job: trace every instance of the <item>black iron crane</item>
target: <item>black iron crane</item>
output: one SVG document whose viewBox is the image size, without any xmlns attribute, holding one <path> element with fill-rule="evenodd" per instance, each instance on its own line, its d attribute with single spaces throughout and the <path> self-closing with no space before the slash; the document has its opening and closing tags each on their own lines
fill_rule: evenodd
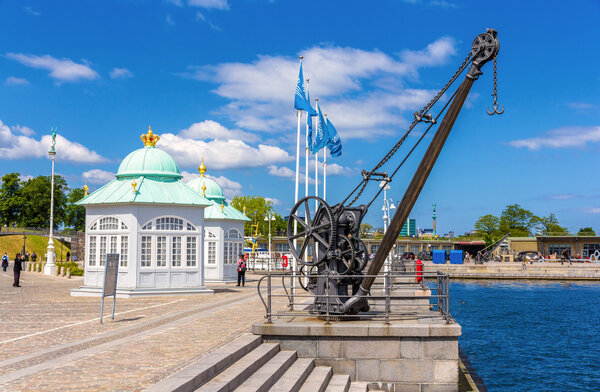
<svg viewBox="0 0 600 392">
<path fill-rule="evenodd" d="M 414 120 L 402 137 L 371 171 L 362 170 L 362 180 L 343 201 L 333 206 L 316 196 L 309 196 L 299 200 L 290 213 L 288 224 L 288 241 L 292 254 L 302 266 L 301 271 L 306 277 L 301 279 L 301 285 L 315 296 L 313 311 L 340 315 L 357 313 L 369 310 L 367 296 L 376 276 L 380 271 L 416 201 L 437 159 L 474 82 L 482 74 L 481 69 L 484 64 L 495 59 L 499 51 L 499 43 L 496 30 L 488 29 L 485 33 L 479 34 L 473 42 L 471 50 L 457 71 L 433 99 L 422 109 L 414 114 Z M 366 246 L 359 236 L 360 225 L 370 206 L 384 187 L 380 189 L 368 203 L 354 206 L 370 182 L 390 182 L 401 167 L 432 127 L 437 124 L 440 116 L 448 109 L 402 198 L 378 249 L 366 272 L 362 272 L 368 264 L 369 258 Z M 430 124 L 391 174 L 381 169 L 393 157 L 415 126 L 421 123 Z M 464 71 L 468 67 L 465 78 L 436 116 L 429 112 Z M 298 248 L 293 247 L 296 241 L 300 241 Z"/>
</svg>

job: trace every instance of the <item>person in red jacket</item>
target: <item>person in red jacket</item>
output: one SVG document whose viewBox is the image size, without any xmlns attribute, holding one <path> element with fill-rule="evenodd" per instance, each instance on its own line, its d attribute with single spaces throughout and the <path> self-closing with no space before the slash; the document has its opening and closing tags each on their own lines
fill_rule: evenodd
<svg viewBox="0 0 600 392">
<path fill-rule="evenodd" d="M 242 286 L 245 286 L 245 273 L 247 269 L 246 260 L 245 262 L 244 255 L 240 253 L 239 256 L 237 271 L 238 273 L 237 286 L 240 286 L 240 283 L 242 283 Z"/>
</svg>

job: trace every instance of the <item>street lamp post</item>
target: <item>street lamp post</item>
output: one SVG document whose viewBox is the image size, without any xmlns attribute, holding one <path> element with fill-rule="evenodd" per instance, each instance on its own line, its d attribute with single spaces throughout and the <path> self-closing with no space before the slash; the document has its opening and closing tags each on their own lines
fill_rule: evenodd
<svg viewBox="0 0 600 392">
<path fill-rule="evenodd" d="M 268 221 L 269 232 L 268 235 L 268 256 L 269 254 L 268 270 L 270 271 L 271 267 L 272 253 L 272 246 L 271 225 L 271 221 L 275 219 L 275 218 L 269 210 L 266 217 L 265 216 L 265 221 Z"/>
<path fill-rule="evenodd" d="M 52 143 L 48 153 L 52 160 L 51 183 L 51 197 L 50 216 L 50 220 L 49 239 L 47 249 L 47 262 L 44 268 L 44 274 L 49 275 L 55 275 L 55 251 L 53 237 L 53 221 L 54 199 L 54 177 L 55 159 L 56 153 L 55 149 L 56 137 L 57 133 L 55 128 L 51 131 L 52 139 Z"/>
<path fill-rule="evenodd" d="M 380 187 L 383 187 L 383 192 L 384 194 L 383 199 L 383 203 L 382 212 L 383 210 L 384 235 L 388 228 L 391 220 L 391 210 L 395 209 L 395 206 L 392 200 L 387 200 L 387 192 L 390 188 L 388 181 L 383 181 L 380 183 Z M 386 259 L 387 260 L 385 268 L 385 272 L 391 271 L 391 258 L 389 254 Z"/>
<path fill-rule="evenodd" d="M 23 237 L 24 242 L 23 244 L 23 248 L 22 255 L 24 256 L 26 253 L 26 240 L 27 238 L 25 234 Z"/>
</svg>

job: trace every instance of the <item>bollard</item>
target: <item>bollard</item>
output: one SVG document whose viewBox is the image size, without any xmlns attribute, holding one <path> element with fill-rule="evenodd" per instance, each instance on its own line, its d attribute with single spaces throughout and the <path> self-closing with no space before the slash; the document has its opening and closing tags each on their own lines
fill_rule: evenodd
<svg viewBox="0 0 600 392">
<path fill-rule="evenodd" d="M 27 268 L 28 268 L 27 271 L 30 272 L 31 272 L 32 266 L 30 263 Z"/>
<path fill-rule="evenodd" d="M 67 279 L 71 279 L 71 270 L 69 267 L 66 271 L 66 277 Z"/>
<path fill-rule="evenodd" d="M 42 265 L 40 262 L 38 265 L 37 272 L 42 272 Z"/>
<path fill-rule="evenodd" d="M 54 272 L 57 277 L 60 275 L 60 268 L 58 267 L 56 267 Z"/>
<path fill-rule="evenodd" d="M 60 268 L 60 275 L 61 277 L 65 277 L 65 267 L 63 266 L 61 267 Z"/>
</svg>

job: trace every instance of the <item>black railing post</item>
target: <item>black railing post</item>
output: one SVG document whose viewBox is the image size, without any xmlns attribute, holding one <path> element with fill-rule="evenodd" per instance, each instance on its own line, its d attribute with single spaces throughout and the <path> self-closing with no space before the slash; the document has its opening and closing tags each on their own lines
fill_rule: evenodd
<svg viewBox="0 0 600 392">
<path fill-rule="evenodd" d="M 385 301 L 385 324 L 389 324 L 389 317 L 391 301 L 390 295 L 391 293 L 390 285 L 391 279 L 389 268 L 385 276 L 384 283 L 386 296 Z"/>
<path fill-rule="evenodd" d="M 272 322 L 272 310 L 271 297 L 272 291 L 271 274 L 268 274 L 268 278 L 267 281 L 268 285 L 267 290 L 267 322 L 270 323 Z"/>
</svg>

